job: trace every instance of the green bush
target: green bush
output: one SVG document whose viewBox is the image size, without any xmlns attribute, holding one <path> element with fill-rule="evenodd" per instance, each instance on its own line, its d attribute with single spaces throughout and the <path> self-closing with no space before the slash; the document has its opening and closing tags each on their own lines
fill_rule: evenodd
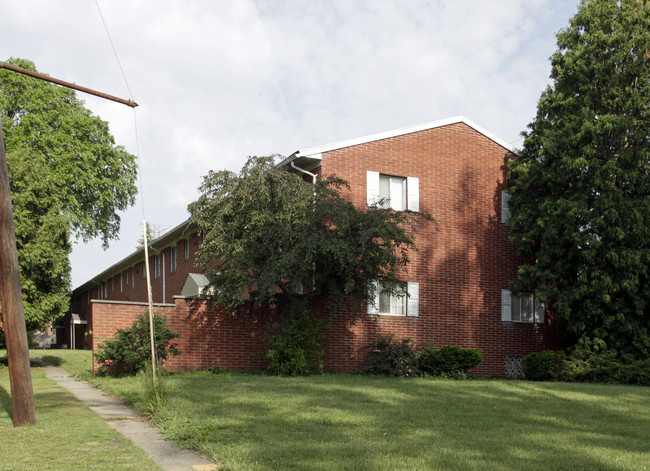
<svg viewBox="0 0 650 471">
<path fill-rule="evenodd" d="M 272 325 L 270 332 L 266 337 L 268 347 L 263 356 L 269 360 L 268 373 L 278 375 L 289 375 L 293 376 L 304 375 L 320 371 L 323 354 L 322 344 L 324 337 L 322 330 L 327 325 L 326 320 L 308 310 L 303 306 L 296 308 L 284 319 Z"/>
<path fill-rule="evenodd" d="M 422 350 L 418 357 L 419 368 L 422 373 L 429 374 L 436 376 L 443 375 L 447 376 L 462 373 L 466 373 L 469 369 L 474 368 L 482 361 L 483 357 L 482 352 L 478 349 L 467 349 L 452 345 L 446 345 L 437 350 L 433 347 L 429 347 Z"/>
<path fill-rule="evenodd" d="M 103 374 L 109 373 L 117 375 L 134 374 L 145 368 L 146 363 L 151 361 L 150 331 L 148 313 L 139 316 L 130 328 L 118 329 L 114 337 L 105 341 L 94 355 L 98 365 L 98 373 Z M 156 354 L 160 365 L 170 356 L 179 355 L 181 352 L 170 343 L 181 335 L 168 328 L 164 316 L 157 313 L 154 317 L 154 325 Z"/>
<path fill-rule="evenodd" d="M 566 356 L 563 351 L 546 350 L 546 351 L 532 353 L 525 357 L 523 361 L 524 369 L 524 378 L 535 381 L 545 381 L 558 380 L 563 370 Z"/>
<path fill-rule="evenodd" d="M 418 374 L 417 363 L 417 355 L 413 347 L 412 341 L 408 339 L 395 340 L 391 334 L 387 336 L 378 336 L 376 343 L 367 347 L 368 353 L 365 366 L 362 371 L 364 374 L 370 374 L 392 376 L 413 376 Z"/>
<path fill-rule="evenodd" d="M 625 384 L 650 385 L 650 358 L 639 359 L 627 354 L 619 355 L 615 350 L 607 349 L 596 349 L 578 345 L 571 353 L 565 362 L 564 368 L 561 374 L 562 379 L 569 381 L 614 383 Z"/>
</svg>

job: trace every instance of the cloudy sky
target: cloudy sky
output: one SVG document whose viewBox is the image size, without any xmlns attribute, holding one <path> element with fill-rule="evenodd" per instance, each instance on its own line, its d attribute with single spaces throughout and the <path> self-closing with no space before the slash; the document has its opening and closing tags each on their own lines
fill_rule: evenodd
<svg viewBox="0 0 650 471">
<path fill-rule="evenodd" d="M 122 215 L 121 238 L 103 252 L 100 242 L 75 243 L 71 259 L 74 288 L 134 251 L 140 237 L 143 218 L 160 227 L 174 227 L 187 218 L 186 205 L 195 199 L 202 176 L 210 169 L 240 169 L 248 155 L 289 154 L 296 150 L 462 114 L 515 146 L 521 145 L 520 134 L 533 117 L 539 95 L 548 83 L 549 57 L 556 50 L 555 35 L 576 12 L 578 0 L 233 0 L 0 0 L 0 60 L 17 57 L 33 60 L 40 72 L 123 98 L 131 97 L 141 105 L 136 109 L 87 95 L 80 96 L 91 110 L 109 123 L 117 142 L 139 156 L 141 189 L 136 205 Z M 115 57 L 104 21 L 119 59 Z"/>
</svg>

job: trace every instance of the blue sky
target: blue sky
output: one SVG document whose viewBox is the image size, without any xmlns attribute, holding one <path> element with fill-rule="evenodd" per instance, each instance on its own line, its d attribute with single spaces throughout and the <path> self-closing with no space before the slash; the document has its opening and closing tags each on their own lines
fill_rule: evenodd
<svg viewBox="0 0 650 471">
<path fill-rule="evenodd" d="M 289 154 L 296 150 L 462 114 L 517 147 L 521 133 L 534 116 L 539 95 L 549 82 L 550 56 L 556 50 L 555 35 L 577 11 L 578 1 L 536 0 L 374 0 L 288 1 L 222 0 L 217 1 L 121 0 L 0 0 L 0 61 L 16 56 L 34 61 L 41 72 L 116 96 L 135 99 L 140 105 L 136 110 L 92 96 L 80 96 L 91 110 L 108 122 L 118 144 L 140 157 L 141 192 L 135 206 L 123 213 L 121 237 L 104 252 L 99 241 L 75 244 L 71 258 L 74 288 L 135 250 L 144 218 L 156 225 L 174 227 L 187 217 L 186 206 L 197 197 L 201 177 L 211 169 L 240 169 L 248 155 Z M 104 18 L 128 83 L 127 88 L 98 10 Z"/>
</svg>

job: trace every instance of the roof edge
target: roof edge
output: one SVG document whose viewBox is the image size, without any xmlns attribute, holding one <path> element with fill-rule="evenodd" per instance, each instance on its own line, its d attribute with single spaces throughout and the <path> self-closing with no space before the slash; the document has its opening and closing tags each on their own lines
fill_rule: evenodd
<svg viewBox="0 0 650 471">
<path fill-rule="evenodd" d="M 306 148 L 295 152 L 278 164 L 280 166 L 286 165 L 297 158 L 312 156 L 339 149 L 404 135 L 425 130 L 437 128 L 454 124 L 463 123 L 467 125 L 504 148 L 515 154 L 517 153 L 515 148 L 509 143 L 462 115 L 390 130 L 350 139 L 314 147 Z"/>
<path fill-rule="evenodd" d="M 109 277 L 119 272 L 144 260 L 144 246 L 133 252 L 99 273 L 90 279 L 73 289 L 71 293 L 73 295 L 87 290 L 98 285 Z M 155 252 L 159 252 L 162 249 L 166 248 L 170 242 L 186 233 L 191 234 L 196 227 L 189 217 L 184 221 L 173 228 L 167 231 L 157 238 L 149 242 L 148 247 Z"/>
</svg>

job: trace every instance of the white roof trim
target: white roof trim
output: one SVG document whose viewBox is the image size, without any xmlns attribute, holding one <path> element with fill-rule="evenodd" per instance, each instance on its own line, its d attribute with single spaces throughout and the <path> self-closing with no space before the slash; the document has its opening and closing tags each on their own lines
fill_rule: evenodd
<svg viewBox="0 0 650 471">
<path fill-rule="evenodd" d="M 516 149 L 509 143 L 463 116 L 460 115 L 453 117 L 387 131 L 320 146 L 303 149 L 296 152 L 283 161 L 280 166 L 288 160 L 298 157 L 308 157 L 322 159 L 322 153 L 343 148 L 367 143 L 421 131 L 459 123 L 464 123 L 508 150 L 516 154 Z"/>
</svg>

